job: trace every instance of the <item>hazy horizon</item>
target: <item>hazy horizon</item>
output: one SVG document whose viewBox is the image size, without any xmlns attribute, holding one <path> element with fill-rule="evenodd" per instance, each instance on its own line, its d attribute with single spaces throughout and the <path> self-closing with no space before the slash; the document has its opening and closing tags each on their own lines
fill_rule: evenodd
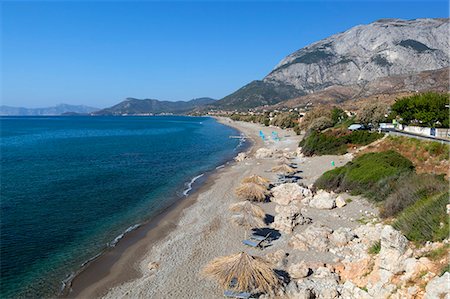
<svg viewBox="0 0 450 299">
<path fill-rule="evenodd" d="M 73 105 L 85 105 L 100 108 L 111 106 L 129 97 L 177 101 L 203 97 L 222 98 L 253 80 L 262 79 L 285 56 L 309 44 L 360 24 L 366 24 L 381 18 L 399 18 L 406 19 L 448 17 L 448 2 L 442 1 L 388 2 L 337 2 L 331 1 L 315 2 L 138 2 L 12 2 L 1 2 L 2 56 L 2 92 L 1 105 L 32 108 L 53 106 L 63 103 Z"/>
</svg>

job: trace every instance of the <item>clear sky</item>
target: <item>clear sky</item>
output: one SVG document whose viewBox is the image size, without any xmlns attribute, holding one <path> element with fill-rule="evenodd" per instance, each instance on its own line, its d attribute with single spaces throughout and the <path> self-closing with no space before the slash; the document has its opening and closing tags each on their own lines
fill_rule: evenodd
<svg viewBox="0 0 450 299">
<path fill-rule="evenodd" d="M 229 2 L 206 1 L 202 2 L 181 1 L 177 2 L 66 1 L 28 2 L 7 1 L 1 3 L 2 63 L 1 67 L 2 83 L 1 104 L 14 106 L 41 107 L 64 103 L 89 105 L 101 108 L 115 104 L 127 97 L 184 100 L 206 96 L 217 98 L 223 97 L 255 79 L 262 79 L 283 57 L 311 43 L 359 24 L 366 24 L 381 18 L 399 18 L 448 17 L 448 2 L 416 1 L 340 1 Z"/>
</svg>

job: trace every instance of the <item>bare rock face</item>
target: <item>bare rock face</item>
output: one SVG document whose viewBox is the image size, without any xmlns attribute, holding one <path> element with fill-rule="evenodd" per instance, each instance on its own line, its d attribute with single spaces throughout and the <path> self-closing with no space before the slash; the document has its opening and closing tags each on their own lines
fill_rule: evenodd
<svg viewBox="0 0 450 299">
<path fill-rule="evenodd" d="M 317 298 L 330 299 L 339 298 L 339 279 L 337 274 L 332 272 L 327 268 L 321 267 L 316 270 L 312 276 L 295 281 L 293 280 L 289 283 L 286 289 L 286 293 L 287 297 L 292 299 L 303 298 L 308 299 L 313 298 Z"/>
<path fill-rule="evenodd" d="M 405 236 L 402 235 L 399 231 L 395 230 L 392 226 L 386 225 L 383 230 L 381 234 L 380 266 L 380 268 L 388 271 L 394 274 L 401 273 L 404 269 L 404 255 L 408 247 L 408 242 Z"/>
<path fill-rule="evenodd" d="M 382 77 L 404 74 L 410 74 L 428 70 L 435 70 L 449 66 L 449 38 L 448 40 L 449 19 L 420 19 L 412 20 L 390 19 L 382 19 L 367 25 L 360 25 L 312 44 L 293 53 L 281 61 L 268 76 L 264 77 L 264 82 L 279 82 L 285 84 L 289 84 L 306 93 L 311 93 L 333 85 L 360 85 Z"/>
<path fill-rule="evenodd" d="M 332 209 L 336 207 L 336 195 L 333 193 L 328 192 L 324 190 L 318 190 L 317 192 L 310 201 L 309 204 L 310 207 L 320 209 Z"/>
<path fill-rule="evenodd" d="M 329 236 L 330 243 L 331 242 L 334 246 L 341 247 L 347 245 L 349 242 L 355 238 L 355 235 L 350 228 L 341 227 L 337 229 Z"/>
<path fill-rule="evenodd" d="M 271 201 L 276 203 L 279 205 L 289 205 L 292 201 L 301 200 L 305 196 L 309 195 L 311 191 L 309 189 L 302 187 L 295 183 L 285 183 L 273 188 L 272 190 L 272 196 Z"/>
<path fill-rule="evenodd" d="M 437 277 L 430 281 L 427 285 L 425 290 L 426 292 L 424 296 L 425 299 L 445 298 L 446 299 L 450 298 L 450 274 L 449 272 L 445 272 L 441 277 Z"/>
<path fill-rule="evenodd" d="M 373 297 L 350 281 L 346 281 L 343 285 L 341 289 L 341 294 L 342 298 L 355 299 L 372 299 Z"/>
<path fill-rule="evenodd" d="M 319 223 L 315 223 L 307 228 L 302 232 L 292 237 L 289 243 L 293 248 L 304 251 L 309 250 L 315 250 L 325 252 L 329 250 L 330 240 L 329 242 L 329 237 L 333 230 Z"/>
<path fill-rule="evenodd" d="M 277 213 L 271 226 L 276 229 L 288 234 L 292 232 L 297 225 L 301 225 L 303 224 L 310 223 L 311 219 L 305 217 L 301 214 L 301 210 L 299 206 L 294 202 L 286 206 L 276 206 L 275 210 Z"/>
</svg>

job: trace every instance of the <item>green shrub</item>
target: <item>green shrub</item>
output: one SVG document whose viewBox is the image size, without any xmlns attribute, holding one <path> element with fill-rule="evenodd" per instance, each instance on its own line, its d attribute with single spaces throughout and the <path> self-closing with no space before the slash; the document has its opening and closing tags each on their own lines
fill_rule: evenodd
<svg viewBox="0 0 450 299">
<path fill-rule="evenodd" d="M 449 220 L 446 211 L 446 205 L 448 204 L 449 196 L 448 192 L 441 193 L 443 194 L 423 198 L 404 210 L 393 224 L 394 228 L 400 230 L 409 240 L 418 242 L 433 241 L 441 241 L 449 236 Z"/>
<path fill-rule="evenodd" d="M 367 131 L 354 131 L 349 134 L 345 131 L 338 130 L 337 134 L 342 136 L 336 136 L 329 132 L 322 132 L 312 131 L 298 144 L 302 147 L 302 151 L 306 156 L 334 154 L 338 155 L 347 153 L 347 144 L 366 145 L 382 137 L 383 134 L 369 132 Z"/>
<path fill-rule="evenodd" d="M 413 175 L 406 176 L 397 181 L 394 191 L 387 197 L 381 212 L 381 217 L 388 217 L 395 216 L 404 209 L 422 198 L 444 192 L 448 189 L 448 182 L 441 176 L 429 174 L 411 174 Z"/>
<path fill-rule="evenodd" d="M 339 192 L 350 190 L 352 194 L 363 194 L 376 201 L 382 201 L 394 189 L 396 180 L 403 175 L 411 173 L 414 168 L 413 163 L 395 151 L 385 151 L 387 152 L 371 153 L 365 154 L 342 166 L 326 172 L 313 184 L 319 189 L 332 190 Z"/>
<path fill-rule="evenodd" d="M 381 248 L 381 243 L 382 242 L 378 241 L 376 242 L 368 249 L 368 253 L 371 254 L 378 254 L 380 252 Z"/>
</svg>

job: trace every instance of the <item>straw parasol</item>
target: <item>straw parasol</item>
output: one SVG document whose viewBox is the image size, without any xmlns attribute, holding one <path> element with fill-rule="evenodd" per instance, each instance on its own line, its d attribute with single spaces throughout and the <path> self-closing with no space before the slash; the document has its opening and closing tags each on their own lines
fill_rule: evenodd
<svg viewBox="0 0 450 299">
<path fill-rule="evenodd" d="M 242 198 L 243 198 L 247 200 L 258 201 L 264 201 L 266 198 L 267 193 L 267 189 L 263 186 L 253 183 L 245 183 L 236 189 L 236 194 Z"/>
<path fill-rule="evenodd" d="M 292 161 L 285 157 L 283 157 L 279 159 L 278 162 L 279 165 L 285 164 L 288 165 L 292 163 Z"/>
<path fill-rule="evenodd" d="M 248 177 L 247 177 L 242 180 L 242 183 L 254 183 L 263 186 L 267 187 L 270 182 L 267 178 L 262 177 L 258 175 L 253 175 Z"/>
<path fill-rule="evenodd" d="M 220 285 L 225 289 L 234 289 L 239 291 L 256 292 L 272 292 L 280 284 L 280 280 L 272 268 L 269 262 L 260 257 L 248 255 L 247 253 L 242 252 L 234 255 L 220 257 L 213 260 L 204 267 L 202 273 L 205 277 L 217 280 Z"/>
<path fill-rule="evenodd" d="M 261 227 L 265 226 L 264 217 L 265 219 L 265 214 L 264 210 L 260 207 L 248 201 L 244 201 L 230 205 L 229 209 L 234 212 L 240 213 L 237 215 L 232 215 L 231 219 L 233 223 L 239 226 L 250 227 L 254 228 L 255 227 Z"/>
<path fill-rule="evenodd" d="M 285 164 L 281 164 L 283 165 L 277 166 L 272 168 L 272 172 L 278 172 L 287 173 L 291 173 L 295 172 L 295 169 Z"/>
</svg>

